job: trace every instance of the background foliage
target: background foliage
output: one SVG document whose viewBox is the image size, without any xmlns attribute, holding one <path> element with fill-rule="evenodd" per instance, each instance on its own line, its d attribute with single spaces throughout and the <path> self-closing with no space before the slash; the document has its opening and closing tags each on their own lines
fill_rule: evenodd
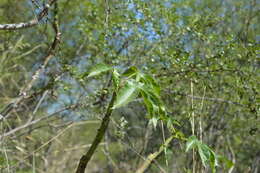
<svg viewBox="0 0 260 173">
<path fill-rule="evenodd" d="M 39 172 L 57 173 L 66 172 L 75 172 L 79 159 L 90 147 L 115 88 L 120 99 L 116 102 L 109 127 L 90 163 L 87 172 L 134 172 L 140 170 L 149 154 L 161 151 L 146 172 L 214 172 L 248 172 L 257 173 L 260 160 L 259 115 L 259 40 L 259 2 L 255 0 L 149 0 L 96 0 L 80 1 L 58 0 L 59 12 L 59 26 L 62 38 L 55 52 L 55 55 L 40 74 L 22 102 L 6 114 L 5 110 L 12 105 L 33 78 L 35 73 L 41 66 L 55 35 L 52 26 L 54 18 L 54 7 L 50 8 L 48 15 L 37 26 L 15 31 L 0 30 L 0 115 L 7 115 L 1 119 L 0 158 L 0 168 L 2 172 L 16 172 L 20 173 Z M 30 20 L 36 16 L 47 1 L 38 0 L 38 6 L 28 0 L 0 0 L 0 24 L 16 23 Z M 160 147 L 172 136 L 171 141 L 166 147 Z"/>
</svg>

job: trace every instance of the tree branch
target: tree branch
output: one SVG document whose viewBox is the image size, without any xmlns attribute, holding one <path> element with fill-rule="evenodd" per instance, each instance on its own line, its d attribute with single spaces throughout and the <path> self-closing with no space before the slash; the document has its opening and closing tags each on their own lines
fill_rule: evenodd
<svg viewBox="0 0 260 173">
<path fill-rule="evenodd" d="M 146 171 L 154 160 L 163 152 L 166 147 L 168 147 L 168 146 L 173 139 L 174 137 L 172 136 L 168 138 L 165 142 L 159 149 L 159 150 L 149 155 L 142 165 L 137 169 L 136 173 L 142 173 Z"/>
<path fill-rule="evenodd" d="M 58 0 L 49 0 L 49 4 L 48 2 L 39 14 L 38 14 L 37 18 L 30 21 L 26 22 L 11 24 L 0 24 L 0 30 L 15 30 L 27 28 L 32 27 L 38 24 L 39 24 L 39 23 L 48 13 L 48 11 L 50 7 L 51 6 Z"/>
<path fill-rule="evenodd" d="M 95 151 L 102 140 L 105 133 L 108 127 L 110 119 L 110 117 L 112 113 L 113 109 L 112 109 L 114 102 L 116 98 L 116 92 L 114 91 L 113 95 L 110 102 L 105 115 L 99 128 L 95 138 L 91 145 L 91 146 L 87 153 L 81 157 L 80 161 L 77 168 L 76 173 L 84 173 L 88 163 L 90 160 Z"/>
<path fill-rule="evenodd" d="M 55 32 L 55 37 L 53 42 L 48 51 L 46 56 L 44 57 L 44 61 L 42 65 L 40 67 L 34 74 L 32 77 L 31 81 L 21 90 L 19 96 L 11 103 L 6 106 L 0 113 L 0 121 L 4 118 L 26 98 L 28 97 L 28 93 L 31 89 L 33 85 L 39 77 L 40 73 L 42 73 L 46 67 L 48 63 L 55 54 L 55 51 L 60 41 L 61 34 L 59 29 L 58 20 L 58 7 L 57 0 L 51 0 L 50 3 L 51 4 L 55 3 L 54 11 L 54 15 L 53 28 Z"/>
<path fill-rule="evenodd" d="M 187 97 L 199 100 L 204 100 L 216 102 L 221 102 L 225 103 L 232 104 L 244 107 L 246 107 L 246 105 L 233 101 L 227 100 L 220 98 L 215 98 L 205 97 L 193 96 L 188 94 L 177 92 L 168 91 L 170 92 L 170 93 L 178 95 Z"/>
<path fill-rule="evenodd" d="M 0 141 L 4 139 L 3 138 L 7 137 L 16 133 L 16 132 L 32 126 L 33 125 L 43 121 L 43 120 L 53 117 L 57 114 L 67 110 L 73 109 L 77 107 L 77 105 L 71 105 L 69 106 L 68 106 L 57 111 L 49 115 L 46 115 L 38 119 L 31 121 L 30 121 L 26 123 L 21 126 L 15 128 L 5 133 L 0 135 Z"/>
</svg>

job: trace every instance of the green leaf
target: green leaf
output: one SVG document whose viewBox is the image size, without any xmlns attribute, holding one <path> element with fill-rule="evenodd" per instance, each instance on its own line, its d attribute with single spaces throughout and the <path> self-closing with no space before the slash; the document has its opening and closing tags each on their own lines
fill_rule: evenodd
<svg viewBox="0 0 260 173">
<path fill-rule="evenodd" d="M 210 161 L 209 159 L 210 163 L 210 166 L 212 170 L 213 173 L 217 172 L 216 171 L 216 166 L 218 166 L 218 165 L 215 153 L 211 150 L 210 151 Z"/>
<path fill-rule="evenodd" d="M 153 94 L 155 94 L 158 98 L 160 95 L 160 87 L 153 77 L 149 75 L 145 74 L 143 74 L 141 80 L 141 81 L 145 83 L 147 87 L 149 87 Z"/>
<path fill-rule="evenodd" d="M 217 160 L 218 160 L 223 163 L 224 163 L 224 164 L 227 169 L 229 169 L 234 166 L 234 163 L 230 160 L 223 156 L 219 155 L 217 155 Z"/>
<path fill-rule="evenodd" d="M 151 118 L 149 123 L 151 123 L 152 124 L 154 128 L 156 128 L 158 120 L 158 118 L 154 117 L 152 118 Z"/>
<path fill-rule="evenodd" d="M 147 93 L 142 90 L 141 91 L 142 97 L 145 105 L 148 112 L 148 116 L 153 116 L 153 108 L 152 101 L 151 103 L 149 96 L 146 94 Z"/>
<path fill-rule="evenodd" d="M 117 97 L 114 105 L 112 109 L 115 109 L 123 106 L 134 100 L 138 95 L 139 94 L 138 89 L 138 84 L 131 80 L 127 81 L 126 85 L 120 89 L 117 95 Z"/>
<path fill-rule="evenodd" d="M 218 166 L 217 161 L 216 155 L 212 149 L 205 144 L 204 144 L 199 141 L 198 146 L 198 151 L 204 167 L 206 167 L 207 164 L 209 164 L 211 168 L 213 173 L 217 172 L 216 171 L 216 168 L 214 167 Z"/>
<path fill-rule="evenodd" d="M 112 75 L 112 79 L 116 89 L 117 88 L 119 87 L 120 79 L 120 75 L 114 68 Z"/>
<path fill-rule="evenodd" d="M 158 95 L 148 86 L 152 84 L 144 84 L 139 87 L 139 88 L 141 92 L 144 102 L 148 111 L 149 116 L 152 117 L 156 116 L 159 119 L 164 120 L 166 118 L 167 114 L 166 109 L 163 103 Z"/>
<path fill-rule="evenodd" d="M 159 96 L 154 92 L 153 91 L 149 85 L 147 84 L 143 85 L 139 88 L 144 92 L 145 92 L 148 97 L 149 97 L 149 101 L 150 101 L 155 105 L 160 106 L 158 105 L 162 105 L 162 102 Z"/>
<path fill-rule="evenodd" d="M 206 167 L 206 164 L 209 162 L 210 158 L 210 154 L 211 156 L 210 151 L 204 144 L 199 143 L 198 147 L 198 151 L 202 162 L 203 166 Z"/>
<path fill-rule="evenodd" d="M 108 65 L 101 63 L 102 64 L 97 64 L 93 66 L 87 76 L 87 78 L 91 77 L 96 76 L 104 72 L 106 72 L 112 69 L 112 67 Z"/>
<path fill-rule="evenodd" d="M 176 130 L 174 126 L 176 125 L 177 126 L 181 126 L 178 121 L 174 119 L 171 117 L 167 117 L 166 119 L 167 127 L 168 129 L 174 132 L 176 131 Z"/>
<path fill-rule="evenodd" d="M 205 144 L 204 144 L 195 137 L 197 136 L 191 136 L 190 138 L 189 136 L 186 146 L 186 152 L 190 150 L 191 149 L 196 147 L 198 149 L 199 155 L 201 159 L 203 165 L 205 168 L 207 164 L 209 164 L 211 168 L 213 173 L 215 173 L 216 169 L 215 168 L 217 165 L 217 160 L 216 155 L 212 150 L 212 149 Z"/>
<path fill-rule="evenodd" d="M 198 143 L 199 142 L 195 136 L 190 136 L 188 139 L 187 143 L 186 144 L 186 148 L 185 152 L 186 152 L 195 147 L 197 147 Z"/>
<path fill-rule="evenodd" d="M 138 73 L 138 69 L 134 66 L 133 66 L 129 68 L 124 72 L 123 72 L 122 76 L 126 77 L 130 77 L 134 76 Z"/>
</svg>

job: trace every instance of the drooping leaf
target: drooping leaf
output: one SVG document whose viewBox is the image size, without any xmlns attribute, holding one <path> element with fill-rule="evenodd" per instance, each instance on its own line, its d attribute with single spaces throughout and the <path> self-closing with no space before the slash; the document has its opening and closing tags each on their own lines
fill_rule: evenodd
<svg viewBox="0 0 260 173">
<path fill-rule="evenodd" d="M 194 136 L 190 136 L 188 139 L 187 143 L 186 144 L 186 148 L 185 152 L 186 152 L 193 148 L 197 147 L 198 141 L 198 139 Z"/>
<path fill-rule="evenodd" d="M 144 73 L 141 77 L 141 81 L 145 83 L 147 87 L 149 87 L 152 92 L 158 97 L 160 96 L 160 87 L 159 85 L 152 76 L 145 74 Z"/>
<path fill-rule="evenodd" d="M 229 169 L 234 166 L 234 163 L 232 161 L 221 155 L 217 155 L 216 158 L 217 156 L 217 160 L 218 160 L 223 163 L 224 163 L 225 167 L 228 169 Z"/>
<path fill-rule="evenodd" d="M 209 163 L 211 152 L 210 154 L 210 149 L 207 148 L 205 144 L 199 143 L 198 142 L 197 148 L 198 146 L 198 150 L 203 166 L 206 167 L 207 163 Z"/>
<path fill-rule="evenodd" d="M 218 165 L 216 155 L 212 149 L 205 144 L 200 141 L 195 137 L 197 136 L 191 136 L 190 138 L 189 136 L 186 146 L 186 152 L 193 148 L 197 149 L 198 152 L 203 165 L 205 168 L 208 164 L 210 166 L 213 173 L 215 173 L 216 169 L 215 167 Z"/>
<path fill-rule="evenodd" d="M 142 85 L 141 84 L 140 90 L 145 104 L 148 111 L 149 118 L 150 117 L 156 117 L 158 119 L 165 120 L 167 114 L 166 109 L 160 97 L 153 91 L 152 87 L 150 87 L 151 83 L 146 83 Z"/>
<path fill-rule="evenodd" d="M 152 124 L 154 128 L 156 128 L 158 120 L 158 118 L 154 117 L 150 119 L 149 123 Z"/>
<path fill-rule="evenodd" d="M 146 94 L 149 98 L 149 99 L 153 104 L 158 106 L 162 104 L 162 102 L 159 96 L 152 90 L 151 89 L 148 84 L 144 84 L 146 85 L 142 85 L 142 87 L 140 88 L 143 92 L 147 93 Z"/>
<path fill-rule="evenodd" d="M 130 77 L 135 76 L 138 71 L 138 69 L 134 66 L 131 67 L 127 69 L 127 70 L 123 72 L 122 76 L 126 77 Z"/>
<path fill-rule="evenodd" d="M 117 97 L 114 105 L 112 109 L 115 109 L 123 106 L 132 101 L 137 97 L 139 93 L 138 88 L 138 83 L 133 82 L 135 81 L 129 80 L 119 91 L 117 95 Z"/>
<path fill-rule="evenodd" d="M 150 100 L 150 99 L 146 93 L 142 90 L 141 91 L 142 97 L 144 101 L 144 103 L 146 107 L 148 114 L 149 117 L 152 117 L 153 115 L 153 106 L 151 101 Z"/>
<path fill-rule="evenodd" d="M 87 78 L 91 77 L 96 76 L 104 72 L 106 72 L 112 69 L 112 67 L 108 65 L 101 63 L 102 64 L 98 64 L 94 65 L 88 73 L 87 76 Z"/>
<path fill-rule="evenodd" d="M 216 171 L 216 166 L 218 166 L 216 154 L 210 149 L 210 160 L 209 158 L 210 166 L 211 168 L 213 173 L 217 172 Z"/>
</svg>

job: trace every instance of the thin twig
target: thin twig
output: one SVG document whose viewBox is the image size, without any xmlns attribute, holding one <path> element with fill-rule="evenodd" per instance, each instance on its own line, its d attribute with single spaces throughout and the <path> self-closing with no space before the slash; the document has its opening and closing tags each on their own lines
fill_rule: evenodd
<svg viewBox="0 0 260 173">
<path fill-rule="evenodd" d="M 170 91 L 170 93 L 178 95 L 187 97 L 192 98 L 198 100 L 204 100 L 202 99 L 209 101 L 218 102 L 222 102 L 230 104 L 239 105 L 237 106 L 247 107 L 247 105 L 244 105 L 240 103 L 228 100 L 222 99 L 223 98 L 218 98 L 204 97 L 205 98 L 198 96 L 196 96 L 192 95 L 194 96 L 187 94 L 183 93 L 175 92 Z"/>
<path fill-rule="evenodd" d="M 193 81 L 191 81 L 191 96 L 192 94 L 191 101 L 192 117 L 190 118 L 192 118 L 191 122 L 192 130 L 192 135 L 195 135 L 195 121 L 194 106 L 194 98 L 193 100 L 194 90 Z M 195 173 L 196 169 L 196 165 L 195 154 L 195 150 L 194 147 L 192 151 L 193 167 L 193 173 Z"/>
<path fill-rule="evenodd" d="M 232 161 L 233 165 L 229 168 L 228 173 L 232 173 L 234 168 L 234 163 L 235 165 L 236 161 L 235 153 L 231 145 L 230 139 L 229 136 L 226 137 L 227 141 L 228 147 L 231 153 L 232 159 Z"/>
<path fill-rule="evenodd" d="M 20 92 L 19 96 L 11 103 L 6 106 L 0 113 L 0 121 L 8 115 L 14 108 L 18 107 L 18 106 L 25 98 L 29 97 L 29 94 L 28 94 L 32 87 L 34 83 L 38 80 L 39 76 L 44 70 L 49 62 L 55 54 L 55 51 L 59 43 L 61 38 L 61 34 L 59 29 L 58 20 L 58 6 L 56 0 L 53 0 L 49 3 L 51 4 L 55 2 L 54 13 L 54 17 L 53 28 L 55 32 L 55 36 L 54 40 L 49 48 L 47 55 L 45 56 L 43 64 L 40 67 L 34 74 L 32 77 L 31 81 L 28 84 L 28 85 L 23 88 Z"/>
<path fill-rule="evenodd" d="M 130 145 L 126 143 L 121 140 L 120 141 L 119 139 L 120 143 L 124 144 L 124 146 L 127 146 L 132 152 L 133 150 L 133 154 L 134 153 L 140 158 L 144 161 L 148 160 L 142 155 L 138 153 L 140 152 L 136 151 L 136 149 L 131 146 Z M 166 173 L 166 172 L 159 163 L 155 160 L 153 160 L 153 163 L 156 164 L 154 165 L 158 167 L 162 173 Z"/>
<path fill-rule="evenodd" d="M 14 134 L 15 132 L 16 134 L 16 132 L 29 127 L 40 122 L 42 122 L 42 121 L 51 117 L 53 117 L 53 115 L 60 113 L 66 110 L 75 108 L 78 105 L 70 105 L 72 106 L 68 106 L 51 114 L 49 115 L 47 115 L 33 121 L 31 121 L 23 125 L 11 130 L 10 131 L 5 133 L 0 136 L 0 141 L 4 138 Z"/>
<path fill-rule="evenodd" d="M 146 171 L 154 160 L 161 154 L 170 143 L 174 138 L 174 136 L 172 136 L 168 138 L 165 142 L 159 149 L 159 150 L 149 155 L 142 165 L 139 167 L 135 173 L 142 173 Z"/>
<path fill-rule="evenodd" d="M 202 124 L 202 116 L 200 113 L 199 118 L 199 127 L 200 137 L 200 141 L 204 140 L 203 139 L 203 135 Z M 204 89 L 203 97 L 201 103 L 201 114 L 203 109 L 205 96 L 206 90 L 206 86 Z"/>
<path fill-rule="evenodd" d="M 33 19 L 28 22 L 17 23 L 11 24 L 0 24 L 0 30 L 15 30 L 27 28 L 35 26 L 47 15 L 50 7 L 51 6 L 58 0 L 50 0 L 49 3 L 45 4 L 45 6 L 42 10 L 38 15 L 36 19 Z"/>
<path fill-rule="evenodd" d="M 43 94 L 36 106 L 32 114 L 35 115 L 39 108 L 44 99 L 48 93 L 50 91 L 46 90 Z"/>
<path fill-rule="evenodd" d="M 6 161 L 8 173 L 10 172 L 10 166 L 8 157 L 5 147 L 4 149 L 5 159 Z"/>
<path fill-rule="evenodd" d="M 232 69 L 227 69 L 219 68 L 221 69 L 211 70 L 195 70 L 193 69 L 180 71 L 170 72 L 157 74 L 156 77 L 169 76 L 181 74 L 196 73 L 208 73 L 223 72 L 237 72 L 240 70 Z"/>
<path fill-rule="evenodd" d="M 163 143 L 165 143 L 166 142 L 164 128 L 163 122 L 161 119 L 160 124 L 161 122 L 162 135 L 163 139 Z M 166 152 L 165 154 L 165 162 L 168 169 L 168 162 Z"/>
<path fill-rule="evenodd" d="M 25 160 L 27 159 L 34 154 L 38 152 L 51 142 L 56 139 L 63 134 L 65 134 L 63 133 L 69 129 L 74 126 L 88 123 L 92 123 L 95 122 L 96 124 L 96 121 L 90 121 L 92 122 L 87 121 L 86 122 L 82 122 L 74 123 L 70 122 L 72 123 L 68 124 L 68 126 L 62 130 L 56 135 L 47 141 L 38 148 L 33 151 L 29 154 L 21 159 L 22 160 L 16 163 L 11 166 L 11 169 L 13 169 L 17 167 L 19 165 Z M 2 169 L 7 169 L 6 167 Z"/>
<path fill-rule="evenodd" d="M 62 151 L 67 152 L 76 150 L 85 149 L 91 147 L 91 144 L 85 144 L 87 145 L 76 146 L 72 148 L 69 148 Z M 104 145 L 107 143 L 100 143 L 100 145 Z"/>
<path fill-rule="evenodd" d="M 206 87 L 204 87 L 203 98 L 202 98 L 200 111 L 199 118 L 199 135 L 201 143 L 203 140 L 203 136 L 202 121 L 202 112 L 204 104 L 204 100 L 206 92 Z M 202 167 L 201 169 L 201 173 L 204 173 L 204 171 Z"/>
<path fill-rule="evenodd" d="M 32 152 L 22 159 L 23 160 L 19 162 L 14 164 L 11 168 L 13 169 L 20 164 L 21 164 L 21 162 L 27 159 L 34 154 L 39 151 L 51 142 L 63 134 L 63 133 L 76 124 L 77 123 L 72 123 L 69 125 L 55 136 L 53 137 L 38 148 Z"/>
</svg>

